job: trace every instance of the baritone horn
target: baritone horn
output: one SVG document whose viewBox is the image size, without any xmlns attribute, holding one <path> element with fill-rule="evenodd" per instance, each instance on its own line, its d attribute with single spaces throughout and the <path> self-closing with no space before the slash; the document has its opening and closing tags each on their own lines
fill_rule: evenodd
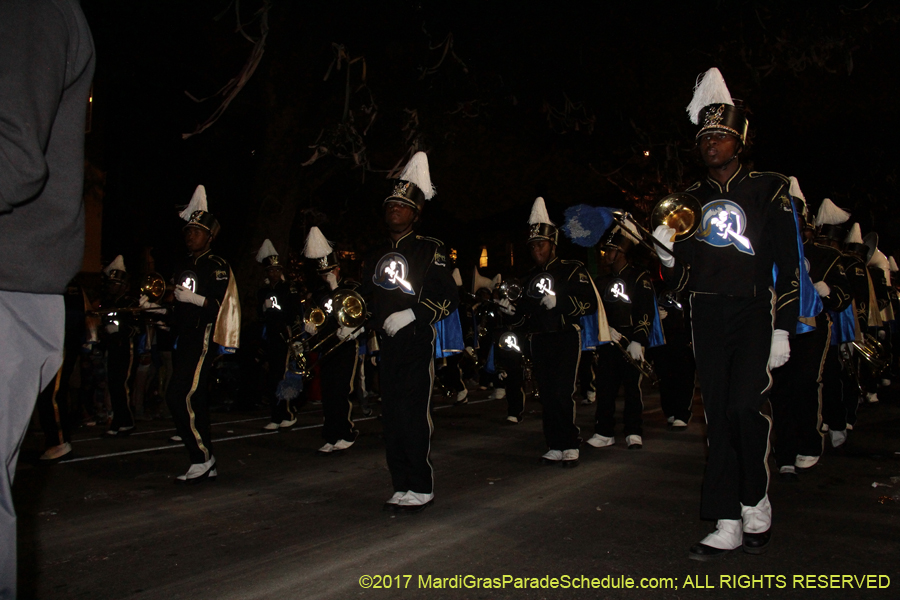
<svg viewBox="0 0 900 600">
<path fill-rule="evenodd" d="M 659 384 L 659 378 L 653 367 L 653 365 L 643 358 L 638 360 L 631 356 L 627 349 L 629 341 L 626 337 L 622 336 L 618 341 L 614 340 L 610 342 L 620 351 L 627 362 L 633 366 L 654 385 Z"/>
<path fill-rule="evenodd" d="M 140 294 L 146 296 L 149 302 L 157 303 L 170 291 L 175 288 L 167 285 L 163 276 L 156 272 L 149 272 L 143 279 L 139 288 Z"/>
</svg>

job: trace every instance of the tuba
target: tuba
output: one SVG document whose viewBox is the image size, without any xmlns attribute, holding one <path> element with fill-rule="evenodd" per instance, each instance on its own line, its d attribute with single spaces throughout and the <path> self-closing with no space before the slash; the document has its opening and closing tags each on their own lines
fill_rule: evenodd
<svg viewBox="0 0 900 600">
<path fill-rule="evenodd" d="M 890 363 L 890 356 L 881 342 L 876 339 L 872 334 L 865 333 L 863 341 L 853 341 L 849 343 L 858 353 L 861 358 L 869 365 L 874 376 L 879 376 Z"/>
</svg>

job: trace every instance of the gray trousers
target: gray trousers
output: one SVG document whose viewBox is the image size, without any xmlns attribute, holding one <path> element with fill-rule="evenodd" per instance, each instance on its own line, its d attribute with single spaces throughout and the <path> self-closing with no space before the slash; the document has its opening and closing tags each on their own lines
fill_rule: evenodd
<svg viewBox="0 0 900 600">
<path fill-rule="evenodd" d="M 53 380 L 62 362 L 64 334 L 64 303 L 62 295 L 35 294 L 0 291 L 0 390 L 0 459 L 6 468 L 0 477 L 0 600 L 15 598 L 17 569 L 16 542 L 16 518 L 11 491 L 19 452 L 38 394 Z"/>
</svg>

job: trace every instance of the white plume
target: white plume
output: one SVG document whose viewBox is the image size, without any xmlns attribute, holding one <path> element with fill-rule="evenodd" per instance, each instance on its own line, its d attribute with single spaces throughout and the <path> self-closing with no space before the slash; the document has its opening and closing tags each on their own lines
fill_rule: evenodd
<svg viewBox="0 0 900 600">
<path fill-rule="evenodd" d="M 789 177 L 790 183 L 790 187 L 789 192 L 792 197 L 800 198 L 805 201 L 806 200 L 804 195 L 800 188 L 799 183 L 796 177 L 793 176 Z"/>
<path fill-rule="evenodd" d="M 116 270 L 125 272 L 126 270 L 123 257 L 122 255 L 118 255 L 104 270 L 105 275 L 109 275 L 110 271 Z"/>
<path fill-rule="evenodd" d="M 686 109 L 693 125 L 699 125 L 699 114 L 703 108 L 712 104 L 724 104 L 733 105 L 733 101 L 722 75 L 718 69 L 714 67 L 699 76 L 695 85 L 693 99 Z"/>
<path fill-rule="evenodd" d="M 850 231 L 845 240 L 845 243 L 853 243 L 862 244 L 863 242 L 861 231 L 860 227 L 858 223 L 854 223 Z"/>
<path fill-rule="evenodd" d="M 180 212 L 180 217 L 186 221 L 190 221 L 191 215 L 197 210 L 208 212 L 207 198 L 205 188 L 203 185 L 198 185 L 194 192 L 190 202 L 185 209 Z"/>
<path fill-rule="evenodd" d="M 270 256 L 278 256 L 278 253 L 269 239 L 265 239 L 256 256 L 256 260 L 261 263 L 266 258 Z"/>
<path fill-rule="evenodd" d="M 900 268 L 897 264 L 893 256 L 889 257 L 889 267 L 892 272 L 897 272 Z"/>
<path fill-rule="evenodd" d="M 835 225 L 844 223 L 849 220 L 851 214 L 836 206 L 830 199 L 825 198 L 822 203 L 817 214 L 816 221 L 816 226 L 829 225 Z M 858 243 L 862 243 L 861 238 Z"/>
<path fill-rule="evenodd" d="M 533 204 L 531 213 L 528 220 L 528 224 L 544 223 L 554 225 L 550 220 L 546 208 L 544 200 L 542 197 L 537 197 Z"/>
<path fill-rule="evenodd" d="M 461 287 L 463 284 L 460 272 L 458 268 L 454 268 L 453 272 L 452 273 L 452 277 L 457 287 Z"/>
<path fill-rule="evenodd" d="M 427 155 L 423 152 L 419 151 L 414 154 L 400 175 L 399 179 L 411 182 L 421 189 L 426 200 L 430 200 L 436 193 L 435 189 L 431 181 L 429 166 Z"/>
<path fill-rule="evenodd" d="M 332 252 L 332 244 L 327 240 L 318 227 L 312 226 L 309 232 L 305 244 L 303 253 L 306 258 L 318 259 L 326 256 Z"/>
</svg>

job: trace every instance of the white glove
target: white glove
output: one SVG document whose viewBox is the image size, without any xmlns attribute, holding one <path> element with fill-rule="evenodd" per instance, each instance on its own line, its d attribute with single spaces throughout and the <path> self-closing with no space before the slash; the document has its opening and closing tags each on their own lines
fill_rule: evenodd
<svg viewBox="0 0 900 600">
<path fill-rule="evenodd" d="M 609 327 L 609 330 L 611 338 L 613 342 L 618 342 L 621 340 L 622 336 L 618 331 L 611 327 Z"/>
<path fill-rule="evenodd" d="M 400 330 L 414 321 L 416 317 L 412 309 L 410 308 L 402 311 L 394 312 L 385 319 L 383 327 L 387 335 L 392 337 Z"/>
<path fill-rule="evenodd" d="M 268 298 L 264 300 L 264 309 L 269 309 L 273 308 L 274 304 L 274 302 L 272 298 Z"/>
<path fill-rule="evenodd" d="M 557 299 L 556 295 L 546 294 L 541 300 L 540 305 L 544 307 L 548 310 L 554 309 L 556 305 Z"/>
<path fill-rule="evenodd" d="M 354 339 L 364 332 L 364 327 L 361 327 L 357 330 L 356 328 L 341 326 L 337 332 L 337 336 L 339 340 L 344 341 L 350 339 Z"/>
<path fill-rule="evenodd" d="M 665 225 L 660 225 L 653 231 L 653 236 L 661 246 L 670 251 L 674 248 L 674 243 L 672 240 L 676 232 L 674 229 Z M 661 264 L 665 267 L 672 267 L 675 262 L 674 256 L 664 251 L 657 252 Z"/>
<path fill-rule="evenodd" d="M 311 322 L 304 322 L 304 330 L 308 335 L 313 336 L 317 334 L 317 328 L 315 324 Z"/>
<path fill-rule="evenodd" d="M 466 346 L 465 348 L 465 352 L 474 358 L 476 355 L 474 348 L 470 346 Z"/>
<path fill-rule="evenodd" d="M 175 286 L 175 297 L 177 301 L 181 302 L 194 304 L 200 307 L 203 307 L 206 301 L 205 297 L 195 293 L 181 285 Z"/>
<path fill-rule="evenodd" d="M 156 303 L 151 303 L 146 295 L 141 295 L 139 299 L 139 307 L 149 313 L 165 314 L 166 310 Z"/>
<path fill-rule="evenodd" d="M 877 331 L 877 338 L 882 341 L 886 339 L 886 331 L 882 329 L 882 330 Z"/>
<path fill-rule="evenodd" d="M 814 283 L 814 287 L 820 297 L 825 297 L 830 295 L 831 291 L 830 287 L 823 281 L 818 282 Z"/>
<path fill-rule="evenodd" d="M 643 354 L 644 350 L 642 345 L 638 342 L 632 341 L 628 344 L 627 350 L 629 354 L 634 360 L 639 361 L 643 359 Z"/>
<path fill-rule="evenodd" d="M 108 334 L 114 334 L 118 332 L 119 331 L 119 327 L 118 322 L 114 321 L 110 321 L 112 322 L 107 323 L 105 327 L 106 330 Z"/>
<path fill-rule="evenodd" d="M 666 310 L 664 308 L 660 308 L 658 309 L 660 320 L 662 320 L 666 318 L 668 314 Z"/>
<path fill-rule="evenodd" d="M 327 273 L 325 278 L 331 290 L 335 290 L 337 288 L 338 284 L 336 277 L 336 275 L 332 272 Z"/>
<path fill-rule="evenodd" d="M 511 316 L 515 314 L 515 308 L 507 298 L 503 298 L 497 302 L 500 311 L 505 314 Z"/>
<path fill-rule="evenodd" d="M 855 349 L 852 343 L 843 343 L 841 344 L 840 345 L 840 349 L 848 355 L 851 356 L 855 353 L 854 352 Z"/>
<path fill-rule="evenodd" d="M 776 329 L 773 333 L 769 359 L 768 363 L 769 369 L 775 369 L 787 363 L 790 357 L 790 352 L 789 335 L 786 330 Z"/>
</svg>

